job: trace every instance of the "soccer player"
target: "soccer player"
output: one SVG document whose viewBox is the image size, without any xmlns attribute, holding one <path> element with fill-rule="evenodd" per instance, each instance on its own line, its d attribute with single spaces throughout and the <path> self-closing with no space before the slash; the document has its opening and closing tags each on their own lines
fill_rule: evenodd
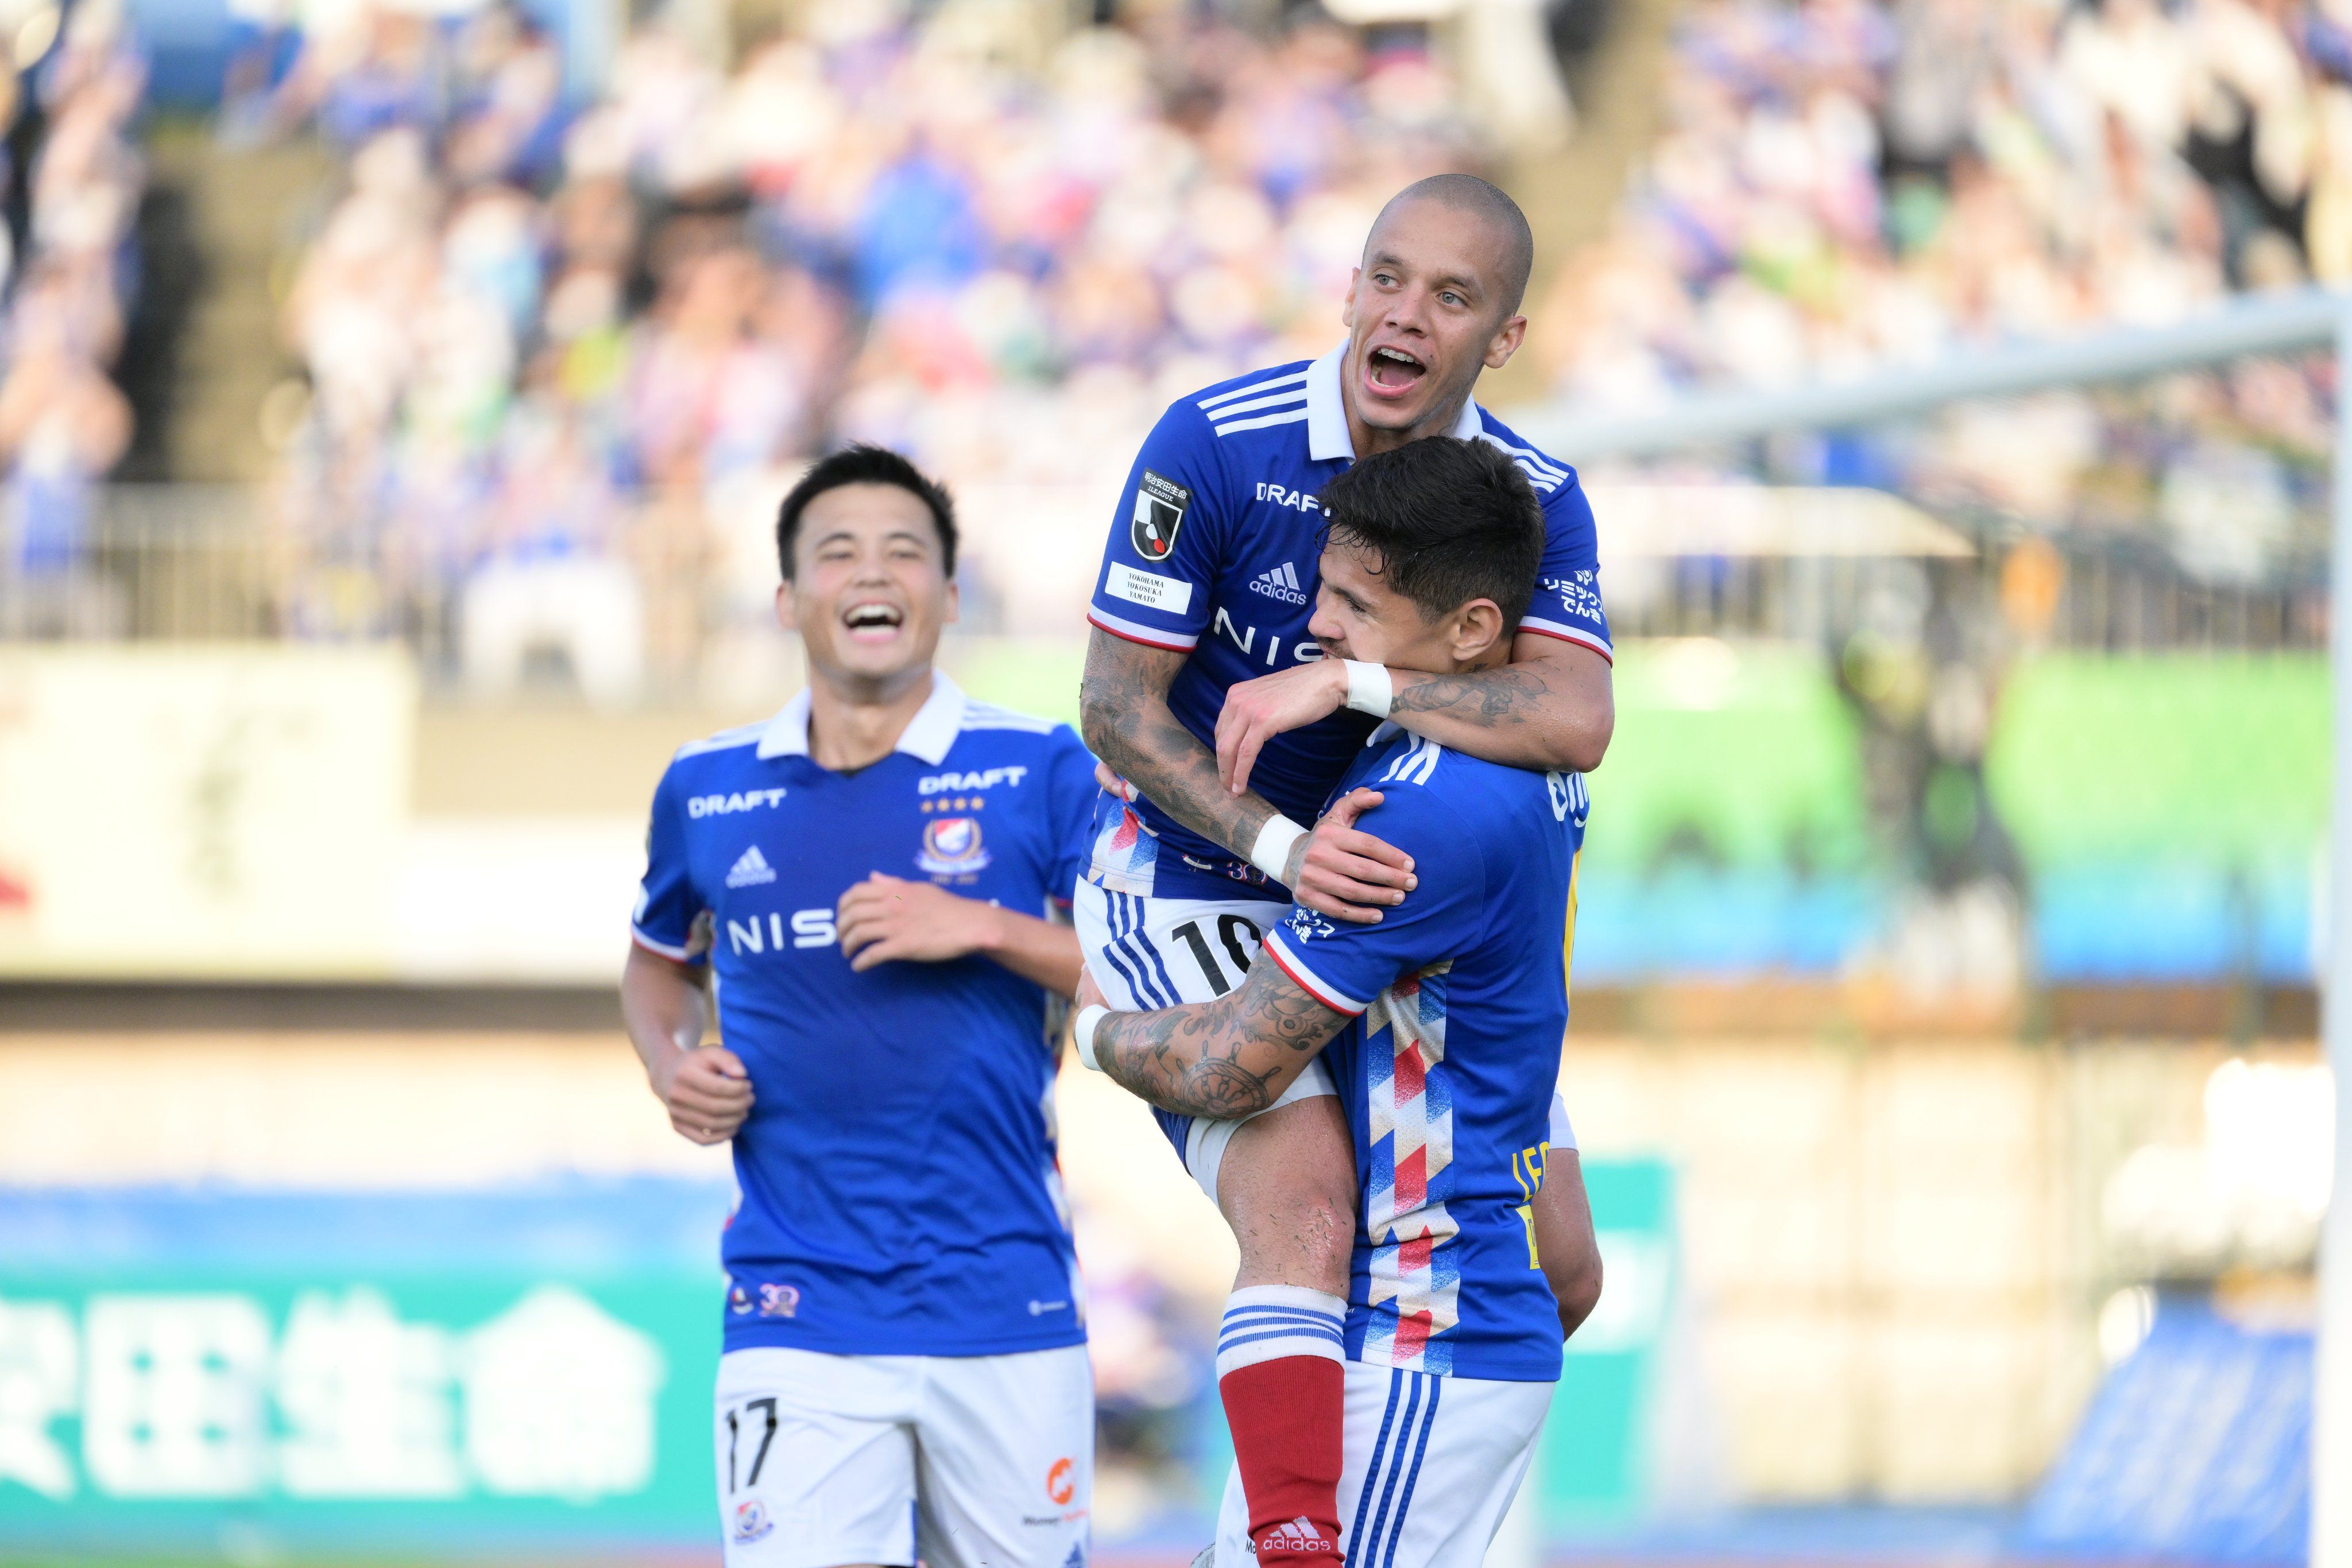
<svg viewBox="0 0 2352 1568">
<path fill-rule="evenodd" d="M 1361 1202 L 1344 1325 L 1311 1325 L 1346 1356 L 1339 1531 L 1328 1551 L 1371 1568 L 1477 1568 L 1526 1471 L 1560 1369 L 1564 1314 L 1538 1260 L 1550 1155 L 1548 1123 L 1567 1009 L 1563 945 L 1586 802 L 1580 778 L 1485 762 L 1388 723 L 1346 770 L 1330 818 L 1360 823 L 1412 859 L 1418 885 L 1378 924 L 1335 920 L 1298 901 L 1264 937 L 1265 957 L 1217 999 L 1146 1012 L 1108 1012 L 1094 986 L 1082 988 L 1076 1032 L 1082 1058 L 1158 1106 L 1180 1149 L 1193 1134 L 1188 1121 L 1264 1114 L 1318 1061 L 1328 1065 L 1348 1122 Z M 1528 603 L 1544 543 L 1542 513 L 1524 475 L 1493 445 L 1439 438 L 1366 459 L 1321 487 L 1330 521 L 1312 629 L 1328 655 L 1452 679 L 1501 667 Z M 1239 1463 L 1227 1487 L 1211 1568 L 1242 1568 L 1273 1539 L 1294 1542 L 1321 1532 L 1310 1518 L 1267 1525 Z M 1220 1359 L 1278 1327 L 1285 1314 L 1271 1309 L 1225 1330 Z"/>
<path fill-rule="evenodd" d="M 778 619 L 804 643 L 810 685 L 773 718 L 684 747 L 658 784 L 622 999 L 629 1034 L 677 1130 L 699 1144 L 731 1140 L 740 1198 L 721 1246 L 729 1280 L 717 1402 L 717 1467 L 729 1568 L 1085 1568 L 1088 1540 L 1094 1406 L 1078 1279 L 1056 1168 L 1050 1092 L 1058 1042 L 1047 1036 L 1048 994 L 1070 994 L 1080 973 L 1075 934 L 1045 917 L 1077 876 L 1095 788 L 1090 758 L 1070 729 L 970 700 L 931 665 L 942 625 L 956 617 L 955 530 L 949 496 L 895 453 L 859 446 L 820 461 L 782 503 Z M 720 1043 L 702 1042 L 714 1005 Z"/>
<path fill-rule="evenodd" d="M 1520 344 L 1533 237 L 1507 195 L 1473 176 L 1444 174 L 1406 188 L 1378 216 L 1342 313 L 1348 339 L 1321 360 L 1274 367 L 1178 401 L 1159 422 L 1135 464 L 1094 596 L 1083 705 L 1087 739 L 1130 800 L 1105 798 L 1075 915 L 1091 970 L 1118 1008 L 1150 1009 L 1225 997 L 1249 971 L 1262 935 L 1297 902 L 1340 924 L 1392 921 L 1419 873 L 1410 854 L 1337 816 L 1308 832 L 1314 815 L 1381 718 L 1468 755 L 1525 768 L 1578 773 L 1599 764 L 1612 725 L 1608 630 L 1597 591 L 1593 517 L 1575 474 L 1539 455 L 1470 399 L 1482 370 L 1505 365 Z M 1342 1390 L 1334 1352 L 1357 1201 L 1348 1143 L 1321 1068 L 1309 1064 L 1278 1105 L 1246 1125 L 1196 1120 L 1183 1157 L 1234 1228 L 1242 1253 L 1224 1336 L 1250 1327 L 1249 1354 L 1220 1354 L 1220 1386 L 1255 1518 L 1285 1532 L 1256 1539 L 1263 1568 L 1292 1568 L 1329 1552 Z M 1444 434 L 1477 442 L 1517 463 L 1540 499 L 1546 529 L 1539 585 L 1501 656 L 1458 674 L 1324 659 L 1309 627 L 1327 487 L 1359 459 Z M 1551 1184 L 1564 1232 L 1545 1262 L 1563 1274 L 1571 1319 L 1597 1301 L 1600 1271 L 1565 1111 L 1559 1113 Z M 1304 1515 L 1318 1532 L 1305 1542 L 1286 1524 Z"/>
</svg>

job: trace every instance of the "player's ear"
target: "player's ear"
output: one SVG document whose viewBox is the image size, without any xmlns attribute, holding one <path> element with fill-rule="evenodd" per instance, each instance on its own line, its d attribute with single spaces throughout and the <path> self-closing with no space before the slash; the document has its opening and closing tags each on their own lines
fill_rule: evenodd
<svg viewBox="0 0 2352 1568">
<path fill-rule="evenodd" d="M 1484 360 L 1486 369 L 1501 370 L 1517 352 L 1524 340 L 1528 323 L 1524 314 L 1514 314 L 1500 325 L 1489 340 Z"/>
<path fill-rule="evenodd" d="M 947 580 L 945 587 L 945 610 L 941 624 L 954 624 L 960 621 L 961 609 L 960 597 L 960 583 L 951 578 Z"/>
<path fill-rule="evenodd" d="M 1355 325 L 1354 319 L 1357 293 L 1361 276 L 1361 267 L 1358 266 L 1351 270 L 1350 281 L 1342 301 L 1341 320 L 1343 327 L 1352 331 Z"/>
<path fill-rule="evenodd" d="M 1482 598 L 1471 601 L 1455 612 L 1452 652 L 1457 664 L 1468 664 L 1489 656 L 1504 639 L 1505 624 L 1498 606 L 1493 600 Z"/>
<path fill-rule="evenodd" d="M 788 580 L 779 584 L 775 598 L 775 614 L 779 626 L 788 633 L 798 633 L 794 584 Z"/>
</svg>

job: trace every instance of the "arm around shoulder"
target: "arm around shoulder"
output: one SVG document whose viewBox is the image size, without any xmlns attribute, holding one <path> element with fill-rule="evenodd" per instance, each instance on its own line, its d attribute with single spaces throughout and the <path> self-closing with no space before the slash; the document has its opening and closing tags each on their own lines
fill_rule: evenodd
<svg viewBox="0 0 2352 1568">
<path fill-rule="evenodd" d="M 1393 690 L 1390 716 L 1402 727 L 1470 756 L 1512 767 L 1589 773 L 1600 766 L 1613 733 L 1614 713 L 1612 666 L 1606 655 L 1578 643 L 1523 629 L 1515 639 L 1511 664 L 1472 673 L 1444 675 L 1392 670 Z"/>
</svg>

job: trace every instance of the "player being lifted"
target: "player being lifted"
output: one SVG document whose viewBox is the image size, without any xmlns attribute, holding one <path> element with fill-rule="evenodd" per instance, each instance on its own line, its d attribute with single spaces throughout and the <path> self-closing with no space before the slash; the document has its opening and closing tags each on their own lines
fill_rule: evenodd
<svg viewBox="0 0 2352 1568">
<path fill-rule="evenodd" d="M 1339 925 L 1394 921 L 1422 871 L 1412 855 L 1335 815 L 1311 832 L 1306 827 L 1381 718 L 1464 753 L 1517 767 L 1580 772 L 1599 764 L 1612 726 L 1608 632 L 1597 592 L 1593 517 L 1574 473 L 1533 451 L 1470 398 L 1482 369 L 1502 367 L 1520 345 L 1533 242 L 1525 217 L 1504 193 L 1469 175 L 1441 175 L 1407 187 L 1379 214 L 1343 311 L 1348 340 L 1320 361 L 1278 366 L 1205 390 L 1170 407 L 1139 455 L 1094 596 L 1082 707 L 1087 741 L 1133 798 L 1098 806 L 1091 862 L 1074 911 L 1091 971 L 1123 1009 L 1207 1001 L 1230 994 L 1288 898 Z M 1227 1309 L 1218 1372 L 1262 1564 L 1281 1568 L 1328 1555 L 1336 1532 L 1341 1391 L 1336 1343 L 1356 1205 L 1347 1141 L 1321 1069 L 1310 1063 L 1259 1120 L 1194 1121 L 1181 1154 L 1235 1230 L 1242 1263 Z M 1540 499 L 1545 529 L 1539 583 L 1514 637 L 1475 671 L 1393 669 L 1373 655 L 1324 660 L 1308 627 L 1323 517 L 1318 497 L 1355 461 L 1441 434 L 1475 441 L 1517 463 Z M 1563 1153 L 1544 1189 L 1572 1319 L 1597 1301 L 1600 1269 L 1574 1154 Z M 1563 1112 L 1554 1144 L 1573 1150 Z"/>
<path fill-rule="evenodd" d="M 1091 1500 L 1093 1396 L 1073 1247 L 1061 1202 L 1048 1097 L 1056 1049 L 1045 1034 L 1048 993 L 1070 994 L 1080 972 L 1074 933 L 1042 918 L 1078 876 L 1095 789 L 1091 759 L 1071 730 L 969 700 L 931 664 L 942 625 L 956 615 L 955 530 L 948 496 L 895 453 L 856 447 L 817 463 L 781 507 L 779 619 L 805 646 L 810 685 L 773 718 L 684 747 L 658 785 L 622 1000 L 629 1033 L 677 1131 L 701 1144 L 732 1140 L 740 1201 L 722 1242 L 730 1285 L 717 1401 L 717 1466 L 730 1568 L 1084 1567 Z M 706 990 L 719 1006 L 719 1045 L 705 1045 Z"/>
<path fill-rule="evenodd" d="M 1344 1361 L 1344 1434 L 1332 1550 L 1368 1568 L 1477 1568 L 1525 1472 L 1560 1368 L 1562 1332 L 1570 1314 L 1540 1265 L 1560 1216 L 1548 1206 L 1549 1119 L 1568 1008 L 1563 948 L 1586 800 L 1580 778 L 1483 762 L 1388 723 L 1346 770 L 1328 821 L 1354 821 L 1412 859 L 1418 885 L 1378 924 L 1333 920 L 1299 901 L 1265 936 L 1262 961 L 1217 999 L 1139 1014 L 1083 1004 L 1075 1028 L 1082 1057 L 1157 1106 L 1181 1150 L 1202 1123 L 1265 1113 L 1317 1065 L 1327 1066 L 1349 1129 L 1361 1206 L 1352 1246 L 1344 1324 L 1271 1306 L 1226 1322 L 1220 1364 L 1245 1364 L 1288 1332 L 1320 1335 Z M 1502 666 L 1528 601 L 1544 544 L 1541 510 L 1521 471 L 1491 445 L 1439 438 L 1366 459 L 1321 488 L 1331 527 L 1311 629 L 1328 655 L 1453 679 Z M 1273 1539 L 1295 1542 L 1315 1531 L 1306 1517 L 1267 1525 L 1237 1463 L 1209 1568 L 1242 1568 Z"/>
</svg>

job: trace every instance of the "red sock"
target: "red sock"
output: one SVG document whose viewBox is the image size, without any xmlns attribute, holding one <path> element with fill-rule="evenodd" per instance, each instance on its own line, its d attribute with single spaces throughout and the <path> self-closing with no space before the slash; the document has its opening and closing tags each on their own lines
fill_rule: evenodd
<svg viewBox="0 0 2352 1568">
<path fill-rule="evenodd" d="M 1246 1499 L 1251 1532 L 1259 1568 L 1337 1568 L 1341 1550 L 1337 1490 L 1342 1469 L 1345 1396 L 1340 1333 L 1345 1303 L 1329 1295 L 1296 1287 L 1270 1286 L 1237 1290 L 1230 1299 L 1221 1335 L 1219 1385 Z"/>
</svg>

